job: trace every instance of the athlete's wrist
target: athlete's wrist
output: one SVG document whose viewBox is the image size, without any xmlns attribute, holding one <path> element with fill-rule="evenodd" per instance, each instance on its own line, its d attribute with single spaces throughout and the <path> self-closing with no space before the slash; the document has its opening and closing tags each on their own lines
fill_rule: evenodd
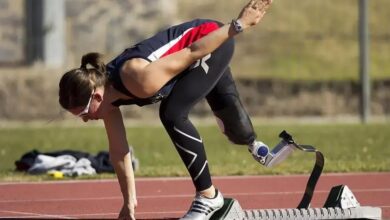
<svg viewBox="0 0 390 220">
<path fill-rule="evenodd" d="M 233 29 L 237 34 L 243 32 L 244 28 L 244 27 L 241 21 L 239 20 L 241 19 L 232 19 L 231 23 L 230 24 Z"/>
</svg>

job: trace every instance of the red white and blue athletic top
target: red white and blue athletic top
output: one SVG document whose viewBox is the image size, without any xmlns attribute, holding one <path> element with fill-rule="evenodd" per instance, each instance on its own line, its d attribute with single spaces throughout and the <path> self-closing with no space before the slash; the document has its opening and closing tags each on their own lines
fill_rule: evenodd
<svg viewBox="0 0 390 220">
<path fill-rule="evenodd" d="M 121 67 L 124 63 L 126 61 L 133 58 L 141 58 L 153 62 L 163 57 L 176 52 L 190 45 L 197 40 L 219 28 L 222 24 L 216 21 L 204 19 L 197 19 L 174 26 L 158 33 L 152 37 L 138 43 L 132 47 L 128 48 L 106 65 L 108 77 L 114 88 L 133 99 L 127 100 L 117 100 L 111 104 L 116 106 L 134 104 L 141 106 L 157 102 L 169 95 L 177 79 L 177 77 L 170 81 L 153 96 L 148 98 L 139 98 L 129 92 L 123 84 L 119 74 Z"/>
</svg>

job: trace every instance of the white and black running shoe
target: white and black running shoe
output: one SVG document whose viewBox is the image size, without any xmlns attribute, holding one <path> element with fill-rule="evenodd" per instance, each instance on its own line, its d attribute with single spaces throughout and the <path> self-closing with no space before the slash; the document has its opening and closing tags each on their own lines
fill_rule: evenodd
<svg viewBox="0 0 390 220">
<path fill-rule="evenodd" d="M 186 215 L 181 218 L 183 220 L 207 220 L 218 210 L 223 207 L 224 201 L 224 199 L 221 193 L 217 190 L 216 191 L 216 196 L 213 198 L 207 198 L 198 193 L 196 193 L 196 195 L 193 201 L 189 210 L 186 214 Z"/>
</svg>

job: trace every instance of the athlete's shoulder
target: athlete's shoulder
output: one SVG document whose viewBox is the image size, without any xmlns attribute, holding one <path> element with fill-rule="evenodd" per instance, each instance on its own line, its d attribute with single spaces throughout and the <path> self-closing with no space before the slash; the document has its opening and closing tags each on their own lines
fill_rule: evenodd
<svg viewBox="0 0 390 220">
<path fill-rule="evenodd" d="M 193 27 L 201 25 L 207 23 L 215 23 L 220 24 L 222 23 L 216 20 L 200 18 L 195 19 L 191 20 L 178 24 L 172 26 L 173 28 L 176 27 L 184 26 L 187 27 Z"/>
</svg>

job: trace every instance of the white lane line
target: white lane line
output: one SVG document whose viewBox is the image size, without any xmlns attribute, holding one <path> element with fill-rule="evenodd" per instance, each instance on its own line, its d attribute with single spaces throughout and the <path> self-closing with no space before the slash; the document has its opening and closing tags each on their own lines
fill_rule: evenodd
<svg viewBox="0 0 390 220">
<path fill-rule="evenodd" d="M 14 203 L 37 202 L 56 202 L 75 201 L 81 201 L 106 200 L 118 200 L 123 198 L 119 196 L 114 196 L 116 197 L 103 197 L 85 198 L 69 198 L 51 199 L 38 199 L 20 200 L 0 200 L 0 203 Z"/>
<path fill-rule="evenodd" d="M 114 196 L 110 197 L 101 197 L 79 198 L 73 198 L 75 197 L 70 198 L 50 199 L 40 199 L 18 200 L 0 200 L 0 203 L 15 203 L 38 202 L 53 202 L 76 201 L 83 201 L 106 200 L 120 200 L 123 198 L 120 196 Z M 303 191 L 292 191 L 290 192 L 260 192 L 256 193 L 252 192 L 244 193 L 224 193 L 225 196 L 232 196 L 230 197 L 239 196 L 255 196 L 276 195 L 274 196 L 281 195 L 290 195 L 303 194 Z M 137 199 L 151 199 L 172 198 L 186 198 L 195 196 L 192 194 L 167 194 L 165 195 L 146 195 L 142 196 L 142 195 L 137 196 Z M 354 189 L 353 192 L 358 193 L 386 192 L 390 192 L 390 189 Z M 330 192 L 323 190 L 315 191 L 315 194 L 327 194 Z"/>
<path fill-rule="evenodd" d="M 172 211 L 158 211 L 140 212 L 136 212 L 136 215 L 139 217 L 143 215 L 149 215 L 154 214 L 152 215 L 161 214 L 159 215 L 166 214 L 182 214 L 186 212 L 188 210 L 176 210 Z M 119 214 L 117 213 L 98 213 L 90 214 L 85 213 L 81 214 L 71 214 L 66 216 L 73 217 L 84 217 L 91 216 L 89 217 L 96 216 L 116 216 Z"/>
<path fill-rule="evenodd" d="M 65 216 L 57 215 L 43 214 L 27 212 L 14 211 L 6 210 L 0 210 L 0 212 L 11 214 L 26 215 L 37 217 L 55 218 L 60 219 L 71 219 L 73 218 Z M 3 218 L 3 216 L 0 216 L 0 218 Z M 20 219 L 20 216 L 16 216 L 14 217 L 19 217 Z"/>
<path fill-rule="evenodd" d="M 2 182 L 1 181 L 0 186 L 11 186 L 16 185 L 14 186 L 21 185 L 43 185 L 62 184 L 68 184 L 81 183 L 85 184 L 92 183 L 117 183 L 117 180 L 115 179 L 101 179 L 99 180 L 54 180 L 50 180 L 42 182 L 31 182 L 27 181 L 13 182 Z"/>
<path fill-rule="evenodd" d="M 86 213 L 83 213 L 79 214 L 72 214 L 66 215 L 73 218 L 82 217 L 90 217 L 94 216 L 98 217 L 107 216 L 105 217 L 109 216 L 113 216 L 117 217 L 118 215 L 118 213 L 89 213 L 91 214 Z M 138 212 L 135 213 L 138 214 Z"/>
<path fill-rule="evenodd" d="M 117 183 L 117 179 L 99 179 L 95 180 L 62 180 L 38 182 L 20 181 L 22 182 L 1 182 L 0 186 L 11 185 L 19 185 L 30 184 L 34 185 L 57 184 L 66 184 L 81 183 L 85 184 L 92 183 Z M 301 177 L 307 179 L 308 174 L 295 174 L 291 175 L 254 175 L 232 176 L 216 176 L 212 179 L 219 180 L 226 180 L 247 179 L 263 179 L 274 178 L 272 179 L 288 178 L 286 179 L 293 178 Z M 370 172 L 366 173 L 362 172 L 357 172 L 355 173 L 326 173 L 321 175 L 322 179 L 329 177 L 348 177 L 355 176 L 365 178 L 363 177 L 375 175 L 384 176 L 390 175 L 390 172 Z M 191 181 L 190 177 L 140 177 L 136 178 L 136 182 L 167 181 L 179 181 L 186 180 Z"/>
</svg>

